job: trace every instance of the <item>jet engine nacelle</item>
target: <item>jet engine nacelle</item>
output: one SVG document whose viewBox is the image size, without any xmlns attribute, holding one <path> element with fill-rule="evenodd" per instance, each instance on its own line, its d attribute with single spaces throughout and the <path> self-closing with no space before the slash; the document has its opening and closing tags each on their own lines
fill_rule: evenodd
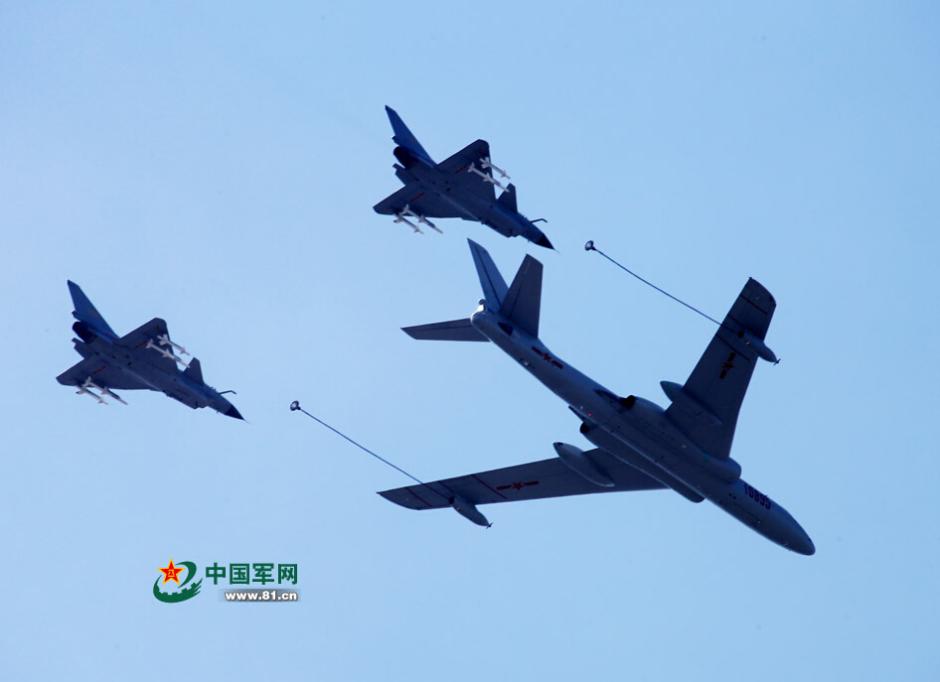
<svg viewBox="0 0 940 682">
<path fill-rule="evenodd" d="M 560 459 L 575 473 L 596 486 L 606 488 L 613 488 L 615 483 L 597 464 L 588 453 L 572 445 L 556 442 L 553 446 Z"/>
</svg>

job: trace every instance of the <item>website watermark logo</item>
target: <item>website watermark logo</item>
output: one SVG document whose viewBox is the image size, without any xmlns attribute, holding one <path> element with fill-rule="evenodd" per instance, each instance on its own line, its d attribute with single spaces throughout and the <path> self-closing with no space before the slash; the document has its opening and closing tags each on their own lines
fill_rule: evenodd
<svg viewBox="0 0 940 682">
<path fill-rule="evenodd" d="M 173 591 L 164 591 L 161 587 L 161 577 L 156 578 L 153 587 L 153 594 L 156 599 L 165 603 L 175 603 L 185 601 L 196 596 L 200 591 L 202 579 L 192 582 L 198 572 L 195 562 L 186 561 L 180 562 L 179 566 L 174 565 L 172 558 L 167 567 L 157 569 L 163 574 L 162 581 L 163 586 L 175 581 L 177 589 Z M 184 572 L 184 579 L 180 583 L 179 574 Z"/>
<path fill-rule="evenodd" d="M 156 569 L 163 575 L 156 577 L 152 590 L 154 598 L 164 603 L 176 603 L 190 600 L 199 594 L 204 580 L 211 581 L 213 586 L 244 586 L 251 589 L 224 590 L 224 601 L 270 602 L 299 601 L 299 592 L 289 588 L 298 584 L 298 565 L 294 563 L 279 563 L 269 562 L 220 564 L 216 561 L 206 566 L 201 578 L 196 562 L 184 561 L 175 564 L 171 558 L 167 566 Z"/>
</svg>

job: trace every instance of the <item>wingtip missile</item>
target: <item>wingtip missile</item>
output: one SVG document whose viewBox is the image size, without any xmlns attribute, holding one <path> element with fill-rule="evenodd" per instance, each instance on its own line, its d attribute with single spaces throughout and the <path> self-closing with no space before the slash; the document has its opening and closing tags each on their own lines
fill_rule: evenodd
<svg viewBox="0 0 940 682">
<path fill-rule="evenodd" d="M 173 361 L 183 366 L 184 369 L 189 367 L 189 363 L 176 356 L 170 349 L 164 348 L 158 343 L 154 344 L 153 339 L 149 339 L 145 347 L 147 349 L 154 350 L 165 358 Z"/>
<path fill-rule="evenodd" d="M 402 211 L 395 214 L 394 223 L 403 223 L 407 225 L 412 228 L 414 233 L 423 234 L 423 231 L 414 223 L 409 220 L 406 213 Z"/>
<path fill-rule="evenodd" d="M 512 177 L 504 170 L 492 163 L 490 157 L 482 157 L 479 162 L 481 166 L 485 170 L 489 170 L 498 172 L 502 178 L 509 179 Z"/>
<path fill-rule="evenodd" d="M 98 384 L 89 376 L 78 388 L 76 392 L 79 395 L 86 394 L 96 399 L 99 404 L 109 404 L 104 400 L 104 396 L 110 397 L 127 406 L 127 402 L 117 394 L 108 388 Z M 95 393 L 96 389 L 100 393 Z"/>
<path fill-rule="evenodd" d="M 418 224 L 426 225 L 440 234 L 443 234 L 442 230 L 424 216 L 412 210 L 407 203 L 404 208 L 395 214 L 396 217 L 394 222 L 398 223 L 400 222 L 409 225 L 417 233 L 423 233 L 417 225 L 409 220 L 409 218 L 417 219 Z"/>
<path fill-rule="evenodd" d="M 125 400 L 114 392 L 107 388 L 98 386 L 99 390 L 101 391 L 103 395 L 106 395 L 125 405 L 129 404 Z"/>
<path fill-rule="evenodd" d="M 96 400 L 98 404 L 108 405 L 108 403 L 99 395 L 93 392 L 82 386 L 80 386 L 76 392 L 77 395 L 81 395 L 83 394 L 88 395 Z"/>
<path fill-rule="evenodd" d="M 493 177 L 492 174 L 488 173 L 484 170 L 478 169 L 474 163 L 471 163 L 466 170 L 469 172 L 477 175 L 485 182 L 500 188 L 501 190 L 505 191 L 508 189 L 504 185 Z"/>
<path fill-rule="evenodd" d="M 165 346 L 169 346 L 177 351 L 183 355 L 191 355 L 183 346 L 171 340 L 167 333 L 166 334 L 158 335 L 157 340 L 160 345 Z"/>
</svg>

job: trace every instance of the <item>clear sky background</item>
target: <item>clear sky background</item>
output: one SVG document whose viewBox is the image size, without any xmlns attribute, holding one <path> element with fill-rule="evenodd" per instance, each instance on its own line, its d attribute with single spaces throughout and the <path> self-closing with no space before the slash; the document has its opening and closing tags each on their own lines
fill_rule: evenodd
<svg viewBox="0 0 940 682">
<path fill-rule="evenodd" d="M 938 186 L 940 171 L 940 17 L 933 3 L 699 3 L 628 7 L 625 3 L 6 3 L 0 6 L 0 215 L 4 377 L 2 413 L 0 676 L 4 679 L 542 679 L 926 679 L 940 675 L 940 514 L 938 510 Z M 668 492 L 604 495 L 483 508 L 495 525 L 485 532 L 448 510 L 419 513 L 392 506 L 374 492 L 408 482 L 288 407 L 293 399 L 425 480 L 552 456 L 553 440 L 586 446 L 567 407 L 491 345 L 415 343 L 398 327 L 470 314 L 480 296 L 465 237 L 482 242 L 509 278 L 527 251 L 545 262 L 541 336 L 555 353 L 612 389 L 666 403 L 659 380 L 684 380 L 715 330 L 581 248 L 587 239 L 715 316 L 723 315 L 749 275 L 773 291 L 779 306 L 767 340 L 783 362 L 759 365 L 742 412 L 733 453 L 748 480 L 788 507 L 819 549 L 808 559 L 774 545 L 707 503 L 695 506 Z M 395 107 L 438 161 L 480 136 L 517 183 L 521 211 L 546 219 L 555 254 L 463 221 L 439 221 L 445 234 L 418 236 L 370 210 L 397 188 L 385 103 Z M 209 384 L 235 390 L 245 424 L 152 393 L 124 391 L 128 405 L 99 406 L 53 380 L 73 362 L 67 278 L 79 282 L 119 334 L 161 315 L 175 338 L 199 355 Z M 301 603 L 233 606 L 207 583 L 198 598 L 176 606 L 156 602 L 150 586 L 169 560 L 299 563 Z"/>
</svg>

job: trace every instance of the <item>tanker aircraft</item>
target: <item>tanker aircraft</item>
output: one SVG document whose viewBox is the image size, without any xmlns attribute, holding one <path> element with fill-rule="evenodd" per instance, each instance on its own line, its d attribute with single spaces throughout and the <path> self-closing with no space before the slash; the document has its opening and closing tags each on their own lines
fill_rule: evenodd
<svg viewBox="0 0 940 682">
<path fill-rule="evenodd" d="M 422 233 L 420 224 L 441 231 L 429 218 L 457 218 L 479 222 L 508 237 L 520 236 L 540 246 L 554 248 L 547 237 L 535 224 L 543 219 L 530 220 L 518 211 L 515 187 L 511 183 L 505 186 L 494 175 L 494 171 L 507 180 L 509 175 L 491 162 L 488 142 L 477 140 L 439 164 L 432 159 L 394 110 L 385 106 L 394 133 L 393 140 L 397 145 L 393 153 L 399 163 L 394 165 L 395 173 L 405 186 L 373 206 L 376 212 L 385 215 L 395 215 L 395 223 L 405 223 L 417 233 Z M 497 186 L 503 190 L 497 199 L 494 191 Z"/>
<path fill-rule="evenodd" d="M 204 382 L 199 360 L 195 358 L 186 363 L 179 355 L 189 355 L 185 348 L 171 340 L 164 320 L 155 318 L 122 337 L 118 337 L 76 283 L 69 281 L 68 285 L 74 306 L 73 316 L 77 320 L 71 328 L 79 338 L 72 338 L 75 349 L 83 359 L 57 377 L 59 384 L 77 387 L 77 393 L 91 396 L 101 404 L 106 404 L 108 398 L 127 404 L 113 389 L 147 389 L 161 392 L 192 408 L 210 407 L 226 416 L 243 419 L 242 414 L 222 395 L 233 391 L 219 392 Z"/>
<path fill-rule="evenodd" d="M 470 248 L 485 297 L 469 318 L 403 328 L 413 339 L 493 342 L 566 403 L 581 422 L 580 431 L 596 448 L 585 451 L 569 443 L 553 443 L 557 457 L 378 493 L 392 502 L 417 510 L 451 507 L 477 525 L 490 526 L 477 505 L 604 492 L 670 489 L 694 503 L 707 499 L 766 538 L 799 554 L 812 555 L 816 550 L 808 534 L 784 508 L 741 478 L 741 466 L 729 456 L 741 404 L 758 358 L 777 363 L 777 358 L 764 341 L 776 304 L 770 292 L 754 279 L 749 279 L 684 385 L 663 380 L 661 386 L 671 403 L 665 410 L 651 401 L 631 394 L 622 398 L 561 360 L 538 338 L 543 264 L 528 254 L 508 287 L 486 250 L 470 240 Z"/>
</svg>

